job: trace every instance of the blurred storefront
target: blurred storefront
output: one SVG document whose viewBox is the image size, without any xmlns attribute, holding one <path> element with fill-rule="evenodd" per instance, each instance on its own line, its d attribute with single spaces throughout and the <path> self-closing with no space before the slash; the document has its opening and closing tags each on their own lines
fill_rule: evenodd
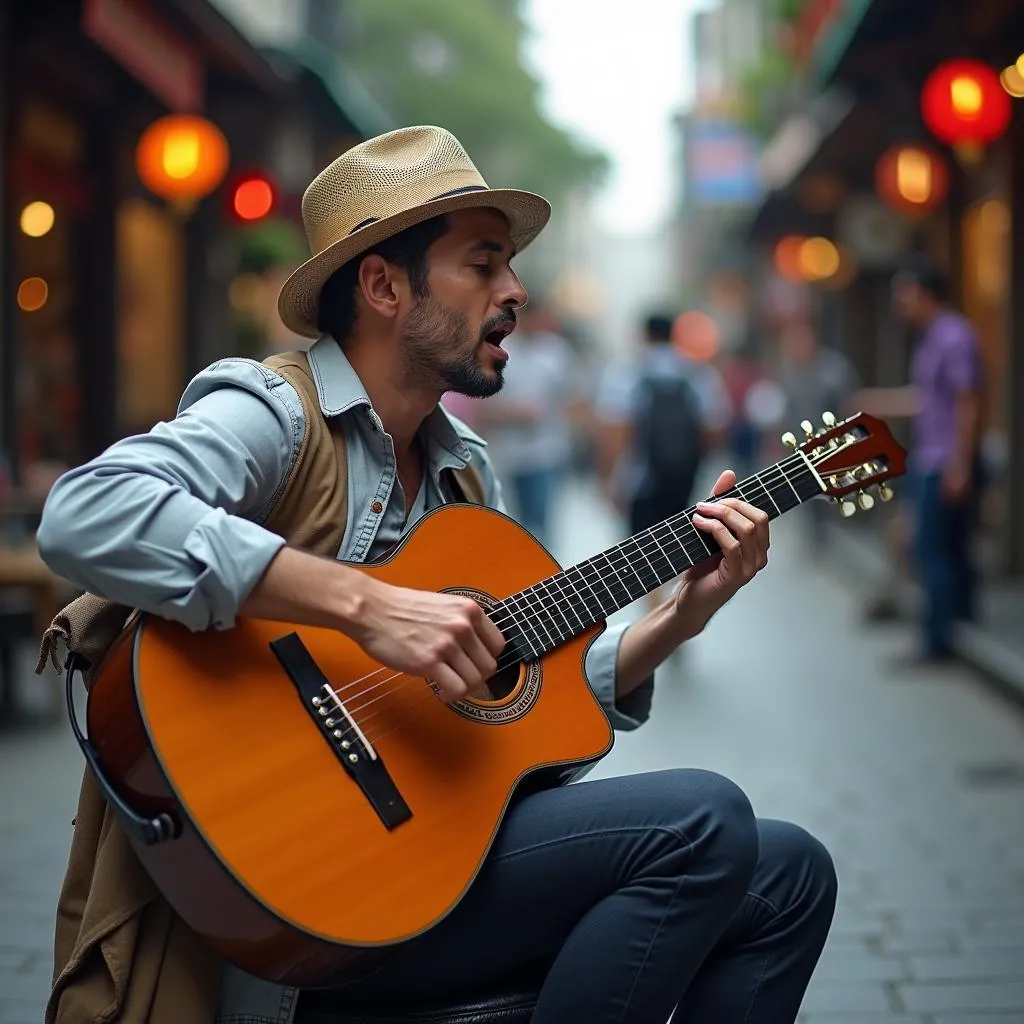
<svg viewBox="0 0 1024 1024">
<path fill-rule="evenodd" d="M 892 315 L 891 280 L 894 269 L 910 253 L 923 252 L 949 271 L 954 301 L 973 322 L 981 342 L 986 374 L 983 455 L 989 472 L 978 528 L 979 553 L 986 576 L 985 611 L 978 623 L 963 625 L 956 640 L 959 651 L 1016 692 L 1024 695 L 1024 644 L 1018 624 L 1024 605 L 1024 78 L 1016 65 L 1024 49 L 1024 9 L 1018 0 L 937 0 L 924 6 L 918 0 L 806 0 L 798 72 L 806 101 L 777 130 L 761 157 L 767 195 L 745 230 L 757 245 L 764 280 L 778 281 L 789 276 L 813 293 L 821 338 L 845 351 L 867 384 L 905 384 L 914 338 Z M 837 259 L 822 272 L 791 257 L 810 241 L 822 250 L 830 245 Z M 881 549 L 882 515 L 865 516 L 860 530 Z M 860 533 L 845 525 L 843 537 Z"/>
<path fill-rule="evenodd" d="M 1024 310 L 1013 282 L 1024 282 L 1024 250 L 1013 240 L 1020 227 L 1024 191 L 1018 185 L 1024 160 L 1024 100 L 1010 100 L 998 82 L 999 70 L 1014 64 L 1024 46 L 1024 9 L 1012 0 L 982 0 L 972 5 L 945 0 L 924 7 L 914 0 L 813 0 L 806 5 L 808 30 L 802 42 L 802 73 L 813 98 L 781 126 L 762 156 L 768 193 L 747 230 L 760 247 L 766 274 L 783 274 L 786 248 L 807 239 L 823 239 L 834 246 L 839 260 L 821 280 L 813 281 L 822 335 L 848 355 L 868 383 L 905 383 L 913 338 L 891 315 L 890 286 L 893 269 L 911 252 L 924 252 L 949 269 L 955 300 L 979 330 L 987 376 L 985 453 L 994 476 L 986 509 L 988 565 L 993 574 L 1024 573 L 1024 489 L 1016 482 L 1024 465 L 1024 365 L 1017 365 L 1024 335 Z M 965 145 L 942 121 L 956 118 L 956 111 L 923 114 L 927 82 L 948 67 L 955 76 L 962 57 L 981 62 L 980 77 L 966 64 L 963 101 L 976 124 L 992 120 L 994 127 L 983 144 Z M 1004 106 L 1012 113 L 1008 126 L 998 124 Z M 950 136 L 936 138 L 936 123 Z"/>
<path fill-rule="evenodd" d="M 41 0 L 32 4 L 0 4 L 0 369 L 0 445 L 23 488 L 40 493 L 51 475 L 99 451 L 118 437 L 172 415 L 187 377 L 206 362 L 237 350 L 230 295 L 239 267 L 239 235 L 272 215 L 298 230 L 298 198 L 324 153 L 357 140 L 362 132 L 330 96 L 325 102 L 305 75 L 258 49 L 207 0 Z M 208 157 L 187 132 L 162 143 L 164 192 L 147 179 L 137 146 L 145 131 L 171 114 L 196 118 L 226 143 L 227 163 L 209 189 L 190 197 L 182 187 Z M 269 198 L 265 206 L 238 203 L 261 186 Z"/>
</svg>

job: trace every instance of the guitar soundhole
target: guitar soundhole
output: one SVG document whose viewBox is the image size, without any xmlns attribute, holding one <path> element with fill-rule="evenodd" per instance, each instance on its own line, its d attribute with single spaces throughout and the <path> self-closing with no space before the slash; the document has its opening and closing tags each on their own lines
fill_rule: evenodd
<svg viewBox="0 0 1024 1024">
<path fill-rule="evenodd" d="M 468 694 L 466 698 L 450 705 L 450 710 L 460 716 L 480 724 L 491 726 L 502 726 L 520 719 L 528 713 L 540 695 L 542 680 L 541 661 L 536 660 L 527 662 L 517 662 L 502 670 L 489 679 L 485 685 Z M 471 598 L 488 612 L 496 606 L 497 600 L 493 596 L 474 588 L 462 587 L 451 587 L 442 591 Z"/>
<path fill-rule="evenodd" d="M 520 664 L 516 663 L 503 669 L 489 679 L 485 685 L 470 693 L 470 699 L 478 701 L 501 702 L 511 697 L 518 690 L 520 683 Z"/>
</svg>

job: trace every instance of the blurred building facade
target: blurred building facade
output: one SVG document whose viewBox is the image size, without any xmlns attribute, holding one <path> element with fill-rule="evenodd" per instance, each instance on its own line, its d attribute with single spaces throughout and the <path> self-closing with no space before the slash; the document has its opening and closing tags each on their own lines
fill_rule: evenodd
<svg viewBox="0 0 1024 1024">
<path fill-rule="evenodd" d="M 761 193 L 757 140 L 742 119 L 741 70 L 757 62 L 769 44 L 770 8 L 761 0 L 721 0 L 715 7 L 696 13 L 690 23 L 689 50 L 692 58 L 694 101 L 692 108 L 679 114 L 676 120 L 677 213 L 673 226 L 676 268 L 683 299 L 705 291 L 710 270 L 737 261 L 737 253 L 721 250 L 730 240 L 724 227 L 759 200 Z"/>
<path fill-rule="evenodd" d="M 170 416 L 188 376 L 211 360 L 235 351 L 231 287 L 239 272 L 239 218 L 230 207 L 232 189 L 244 173 L 255 173 L 273 184 L 273 214 L 295 227 L 300 192 L 322 160 L 387 124 L 321 53 L 304 49 L 304 22 L 280 48 L 259 48 L 224 11 L 203 0 L 41 0 L 32 4 L 0 4 L 0 445 L 22 483 L 41 468 L 74 465 L 125 434 Z M 170 202 L 149 192 L 140 179 L 135 147 L 146 128 L 167 114 L 197 115 L 219 127 L 231 156 L 226 177 L 210 195 L 191 205 Z M 267 14 L 271 4 L 245 3 L 242 7 Z"/>
<path fill-rule="evenodd" d="M 777 107 L 760 156 L 765 195 L 750 218 L 735 227 L 734 238 L 750 246 L 757 262 L 754 280 L 768 327 L 787 313 L 777 298 L 798 289 L 808 295 L 821 339 L 843 350 L 868 384 L 895 385 L 906 381 L 915 336 L 895 319 L 891 306 L 891 274 L 908 255 L 923 252 L 950 273 L 954 301 L 979 331 L 986 373 L 984 453 L 989 479 L 982 510 L 981 549 L 992 596 L 1024 587 L 1024 98 L 1024 80 L 1011 74 L 1024 46 L 1024 8 L 1014 0 L 940 0 L 924 5 L 914 0 L 806 0 L 786 4 L 790 15 L 777 29 L 786 53 L 787 73 L 763 98 Z M 936 73 L 966 68 L 940 98 L 951 110 L 924 114 L 926 85 Z M 1008 106 L 1010 118 L 979 145 L 968 137 Z M 808 238 L 829 265 L 810 266 L 800 255 Z M 935 134 L 940 115 L 960 132 L 963 141 Z M 980 61 L 980 72 L 955 62 Z M 1018 659 L 1024 681 L 1024 650 Z M 863 529 L 876 529 L 869 516 Z"/>
</svg>

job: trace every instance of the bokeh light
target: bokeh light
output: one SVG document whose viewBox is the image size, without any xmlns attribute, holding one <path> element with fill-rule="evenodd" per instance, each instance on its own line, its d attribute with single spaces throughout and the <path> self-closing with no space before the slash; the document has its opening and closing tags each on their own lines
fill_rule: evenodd
<svg viewBox="0 0 1024 1024">
<path fill-rule="evenodd" d="M 27 204 L 22 210 L 19 221 L 21 230 L 25 235 L 36 238 L 45 236 L 52 228 L 55 222 L 55 211 L 51 205 L 43 201 L 35 201 Z"/>
<path fill-rule="evenodd" d="M 783 238 L 777 244 L 774 251 L 774 264 L 776 272 L 785 279 L 792 282 L 800 282 L 804 280 L 800 262 L 800 254 L 802 246 L 806 240 L 804 236 L 792 235 Z"/>
<path fill-rule="evenodd" d="M 1019 69 L 1017 65 L 1009 65 L 1000 73 L 1000 82 L 1004 90 L 1011 96 L 1015 98 L 1019 98 L 1024 97 L 1024 76 Z"/>
<path fill-rule="evenodd" d="M 20 309 L 26 312 L 36 312 L 46 304 L 49 294 L 49 288 L 47 282 L 42 277 L 34 276 L 25 279 L 20 283 L 17 293 L 17 303 Z"/>
<path fill-rule="evenodd" d="M 835 275 L 840 267 L 840 254 L 834 243 L 823 237 L 813 237 L 804 240 L 799 249 L 798 263 L 803 279 L 809 281 L 823 281 Z"/>
<path fill-rule="evenodd" d="M 673 323 L 672 334 L 672 341 L 679 352 L 693 361 L 705 362 L 714 358 L 719 351 L 721 335 L 718 325 L 712 317 L 705 313 L 695 310 L 691 310 L 680 314 Z"/>
<path fill-rule="evenodd" d="M 269 182 L 260 178 L 254 178 L 240 183 L 236 188 L 233 202 L 235 212 L 240 219 L 247 220 L 257 220 L 265 216 L 271 211 L 274 201 L 274 194 Z"/>
</svg>

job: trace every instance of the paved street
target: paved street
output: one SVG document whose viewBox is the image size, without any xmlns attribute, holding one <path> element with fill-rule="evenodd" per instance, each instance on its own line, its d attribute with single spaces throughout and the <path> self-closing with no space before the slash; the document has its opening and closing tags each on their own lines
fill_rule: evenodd
<svg viewBox="0 0 1024 1024">
<path fill-rule="evenodd" d="M 809 1024 L 992 1024 L 1024 1021 L 1024 720 L 959 668 L 930 676 L 889 676 L 885 660 L 908 640 L 900 627 L 866 635 L 857 624 L 857 596 L 845 590 L 836 571 L 809 558 L 799 544 L 805 509 L 776 525 L 771 566 L 660 679 L 653 719 L 641 731 L 621 737 L 597 775 L 685 765 L 719 770 L 744 786 L 760 815 L 793 818 L 816 833 L 834 851 L 842 891 L 837 922 L 801 1016 Z M 0 1024 L 38 1024 L 48 980 L 53 906 L 63 869 L 82 762 L 62 727 L 0 734 Z M 586 491 L 576 491 L 563 503 L 559 555 L 566 561 L 579 559 L 612 541 L 614 527 Z"/>
</svg>

